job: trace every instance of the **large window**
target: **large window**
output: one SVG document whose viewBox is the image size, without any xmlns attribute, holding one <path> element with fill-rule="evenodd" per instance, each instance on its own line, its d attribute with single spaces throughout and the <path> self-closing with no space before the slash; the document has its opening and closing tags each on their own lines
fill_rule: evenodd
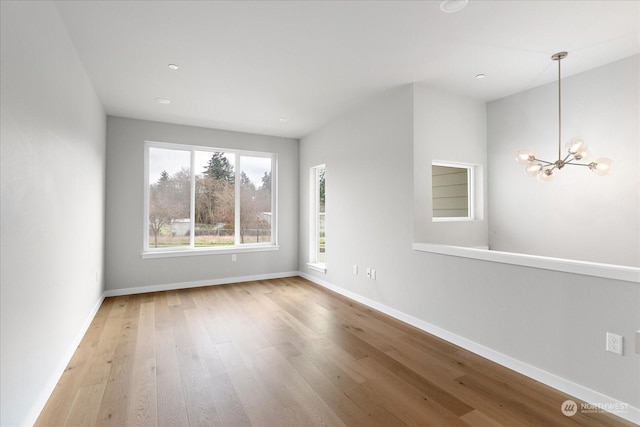
<svg viewBox="0 0 640 427">
<path fill-rule="evenodd" d="M 211 148 L 152 142 L 146 142 L 145 149 L 145 233 L 144 247 L 145 253 L 167 253 L 218 250 L 257 249 L 276 246 L 275 220 L 276 214 L 275 192 L 276 162 L 275 154 Z"/>
<path fill-rule="evenodd" d="M 310 192 L 311 196 L 310 211 L 310 260 L 308 266 L 313 269 L 322 272 L 326 271 L 325 257 L 326 253 L 326 240 L 325 223 L 326 219 L 325 212 L 325 165 L 311 167 L 310 174 Z"/>
</svg>

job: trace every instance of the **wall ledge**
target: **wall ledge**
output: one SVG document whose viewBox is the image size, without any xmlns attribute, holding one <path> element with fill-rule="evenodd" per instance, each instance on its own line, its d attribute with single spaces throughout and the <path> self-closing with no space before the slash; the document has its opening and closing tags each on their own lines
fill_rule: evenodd
<svg viewBox="0 0 640 427">
<path fill-rule="evenodd" d="M 640 284 L 640 268 L 633 267 L 566 259 L 497 251 L 473 248 L 425 243 L 413 243 L 413 249 L 418 251 L 487 261 L 563 272 L 631 282 Z"/>
</svg>

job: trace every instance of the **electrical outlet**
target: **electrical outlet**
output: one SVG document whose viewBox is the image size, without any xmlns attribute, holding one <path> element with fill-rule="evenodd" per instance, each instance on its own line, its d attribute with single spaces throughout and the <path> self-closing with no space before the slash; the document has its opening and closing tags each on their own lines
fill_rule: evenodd
<svg viewBox="0 0 640 427">
<path fill-rule="evenodd" d="M 606 350 L 619 355 L 623 355 L 623 338 L 622 336 L 607 332 L 606 335 Z"/>
<path fill-rule="evenodd" d="M 371 278 L 372 280 L 376 280 L 376 271 L 377 270 L 373 269 L 371 271 Z"/>
<path fill-rule="evenodd" d="M 232 262 L 238 261 L 237 260 L 237 256 L 236 254 L 232 254 L 231 257 Z"/>
</svg>

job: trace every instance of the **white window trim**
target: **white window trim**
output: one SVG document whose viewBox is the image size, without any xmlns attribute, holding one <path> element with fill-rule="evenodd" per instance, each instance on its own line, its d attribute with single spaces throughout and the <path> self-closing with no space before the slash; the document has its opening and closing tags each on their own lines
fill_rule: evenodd
<svg viewBox="0 0 640 427">
<path fill-rule="evenodd" d="M 326 262 L 318 262 L 319 229 L 318 230 L 319 218 L 319 186 L 317 180 L 317 174 L 319 169 L 326 169 L 325 165 L 323 164 L 311 167 L 309 175 L 310 183 L 310 218 L 309 261 L 307 265 L 309 269 L 325 274 L 326 272 Z"/>
<path fill-rule="evenodd" d="M 467 178 L 468 216 L 464 217 L 433 217 L 433 207 L 431 213 L 433 222 L 461 222 L 474 221 L 478 220 L 476 214 L 477 209 L 476 208 L 475 192 L 476 186 L 475 176 L 477 165 L 457 162 L 447 161 L 433 160 L 431 165 L 448 167 L 463 168 L 467 169 Z M 433 192 L 430 196 L 433 204 Z"/>
<path fill-rule="evenodd" d="M 222 254 L 279 250 L 277 230 L 278 206 L 277 176 L 278 162 L 277 153 L 244 150 L 163 142 L 148 140 L 144 140 L 144 190 L 143 247 L 141 254 L 143 259 L 199 255 Z M 234 170 L 235 174 L 235 182 L 240 182 L 241 171 L 240 162 L 241 156 L 271 158 L 271 198 L 272 213 L 271 220 L 271 243 L 239 243 L 240 221 L 240 185 L 235 185 L 235 214 L 234 223 L 235 235 L 234 239 L 237 244 L 219 247 L 195 247 L 195 232 L 190 233 L 190 247 L 149 248 L 149 148 L 171 149 L 181 151 L 190 151 L 190 161 L 193 166 L 196 151 L 222 152 L 234 154 L 235 158 Z M 190 166 L 191 178 L 190 218 L 191 224 L 195 223 L 195 169 Z"/>
<path fill-rule="evenodd" d="M 318 262 L 312 263 L 314 262 L 309 262 L 308 264 L 307 262 L 307 267 L 311 270 L 313 270 L 321 273 L 326 274 L 326 264 L 324 263 Z"/>
</svg>

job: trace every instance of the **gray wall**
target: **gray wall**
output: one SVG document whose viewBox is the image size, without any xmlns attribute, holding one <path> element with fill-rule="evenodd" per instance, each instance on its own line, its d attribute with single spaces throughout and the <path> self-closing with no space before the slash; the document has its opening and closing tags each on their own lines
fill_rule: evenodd
<svg viewBox="0 0 640 427">
<path fill-rule="evenodd" d="M 421 119 L 413 109 L 415 93 L 410 85 L 384 94 L 301 140 L 300 147 L 300 271 L 312 277 L 387 306 L 542 370 L 635 406 L 640 407 L 640 366 L 637 355 L 628 347 L 624 357 L 605 352 L 604 345 L 606 331 L 622 334 L 628 344 L 633 342 L 633 332 L 640 324 L 640 287 L 633 283 L 414 251 L 413 217 L 415 213 L 413 193 L 414 179 L 413 160 L 414 144 L 441 144 L 442 140 L 413 140 L 414 123 Z M 324 163 L 327 168 L 327 271 L 324 275 L 306 267 L 308 247 L 308 167 Z M 377 269 L 377 280 L 365 279 L 363 266 Z M 460 98 L 459 109 L 469 108 L 470 101 Z M 360 275 L 352 274 L 352 264 L 360 265 Z M 445 122 L 455 119 L 446 115 L 440 118 Z M 450 95 L 447 102 L 454 103 L 457 96 Z M 483 135 L 476 135 L 477 141 L 483 141 Z"/>
<path fill-rule="evenodd" d="M 103 290 L 104 204 L 105 168 L 105 114 L 53 4 L 48 2 L 4 2 L 0 3 L 1 27 L 1 220 L 0 224 L 1 242 L 0 282 L 1 302 L 1 426 L 17 426 L 31 422 L 61 373 L 81 330 L 100 298 Z"/>
<path fill-rule="evenodd" d="M 640 266 L 640 115 L 639 56 L 634 56 L 596 69 L 563 79 L 562 89 L 563 107 L 563 154 L 565 141 L 578 136 L 593 149 L 592 159 L 609 156 L 614 162 L 610 176 L 597 176 L 584 167 L 568 166 L 559 172 L 552 183 L 541 183 L 523 173 L 523 165 L 512 160 L 518 149 L 530 149 L 543 159 L 555 160 L 557 156 L 557 82 L 508 97 L 488 104 L 489 221 L 490 249 L 629 266 Z"/>
<path fill-rule="evenodd" d="M 297 205 L 298 195 L 298 140 L 130 119 L 108 116 L 107 127 L 106 263 L 106 290 L 113 290 L 162 285 L 195 282 L 297 271 L 298 257 L 298 243 L 297 239 L 298 219 Z M 144 227 L 143 228 L 144 188 L 143 180 L 144 140 L 248 150 L 274 152 L 278 154 L 278 225 L 280 250 L 267 252 L 239 253 L 234 263 L 230 254 L 218 254 L 167 258 L 143 259 L 142 255 Z"/>
<path fill-rule="evenodd" d="M 485 103 L 464 98 L 424 84 L 414 84 L 414 107 L 413 111 L 414 123 L 413 163 L 414 179 L 413 185 L 414 199 L 414 225 L 415 241 L 420 242 L 475 247 L 486 247 L 488 243 L 486 213 L 486 188 L 485 184 L 486 148 L 486 107 Z M 476 165 L 476 194 L 477 221 L 438 222 L 432 222 L 432 186 L 431 165 L 434 160 L 458 162 Z"/>
</svg>

